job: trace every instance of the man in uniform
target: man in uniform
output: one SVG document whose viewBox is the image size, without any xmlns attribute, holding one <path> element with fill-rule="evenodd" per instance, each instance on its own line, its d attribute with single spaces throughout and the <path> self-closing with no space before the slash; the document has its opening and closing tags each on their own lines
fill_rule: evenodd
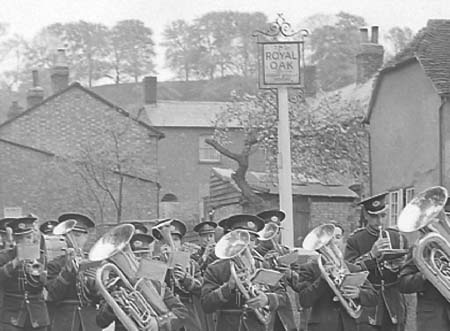
<svg viewBox="0 0 450 331">
<path fill-rule="evenodd" d="M 52 317 L 52 326 L 53 330 L 81 331 L 88 331 L 101 330 L 96 324 L 96 304 L 98 300 L 96 296 L 95 281 L 92 269 L 83 271 L 78 267 L 80 261 L 76 262 L 75 260 L 86 260 L 85 253 L 83 249 L 88 241 L 90 231 L 95 228 L 95 224 L 88 216 L 78 213 L 65 213 L 58 217 L 59 223 L 69 220 L 75 220 L 76 224 L 71 232 L 71 236 L 74 240 L 77 247 L 71 247 L 72 243 L 67 241 L 68 248 L 65 255 L 62 255 L 49 262 L 48 269 L 48 281 L 47 286 L 49 305 L 51 305 Z M 82 250 L 77 253 L 77 249 Z"/>
<path fill-rule="evenodd" d="M 261 323 L 254 311 L 254 309 L 268 308 L 272 315 L 279 308 L 286 306 L 287 301 L 287 294 L 284 288 L 280 286 L 271 287 L 268 292 L 259 291 L 256 296 L 252 297 L 246 301 L 237 287 L 235 279 L 231 276 L 230 259 L 220 259 L 209 265 L 205 273 L 201 299 L 203 308 L 206 313 L 211 313 L 216 312 L 217 316 L 216 331 L 238 331 L 245 330 L 252 331 L 273 330 L 273 325 L 274 319 L 267 325 Z M 264 261 L 254 250 L 259 231 L 263 229 L 264 225 L 264 221 L 259 217 L 252 215 L 234 215 L 219 222 L 219 226 L 223 227 L 225 231 L 231 231 L 239 229 L 249 231 L 251 239 L 249 245 L 250 251 L 254 254 L 255 264 L 257 268 L 265 266 Z"/>
<path fill-rule="evenodd" d="M 348 237 L 345 253 L 345 259 L 350 262 L 359 265 L 361 269 L 370 271 L 368 279 L 379 292 L 379 304 L 373 308 L 365 308 L 358 321 L 360 331 L 372 331 L 376 330 L 391 331 L 403 331 L 406 318 L 406 308 L 403 295 L 399 292 L 398 281 L 398 274 L 400 266 L 405 259 L 401 252 L 406 253 L 407 244 L 406 238 L 393 228 L 384 228 L 383 223 L 387 208 L 385 201 L 387 193 L 383 193 L 368 198 L 360 202 L 362 206 L 364 217 L 367 222 L 367 226 L 356 230 Z M 399 254 L 395 254 L 393 259 L 385 258 L 385 252 L 393 249 L 398 250 Z"/>
<path fill-rule="evenodd" d="M 198 233 L 200 240 L 201 249 L 191 255 L 191 258 L 195 260 L 199 265 L 203 276 L 205 271 L 207 267 L 217 259 L 214 252 L 216 242 L 215 238 L 217 225 L 215 222 L 209 221 L 205 221 L 196 225 L 193 230 Z M 199 317 L 204 331 L 210 331 L 214 330 L 215 321 L 214 320 L 214 314 L 208 314 L 204 313 L 203 309 L 200 304 L 196 311 L 200 311 Z"/>
<path fill-rule="evenodd" d="M 7 223 L 7 227 L 11 227 L 16 245 L 16 249 L 11 249 L 6 252 L 8 261 L 0 269 L 0 284 L 2 285 L 4 293 L 4 306 L 2 310 L 1 319 L 2 326 L 4 331 L 32 330 L 45 331 L 49 329 L 50 321 L 43 293 L 44 287 L 46 280 L 44 242 L 36 224 L 37 218 L 33 216 L 27 216 L 13 219 Z M 30 260 L 33 255 L 36 255 L 36 259 Z"/>
<path fill-rule="evenodd" d="M 196 308 L 200 306 L 196 302 L 199 298 L 203 281 L 199 265 L 193 260 L 188 257 L 187 269 L 180 264 L 174 264 L 173 269 L 169 269 L 165 282 L 176 296 L 180 298 L 181 302 L 185 305 L 188 310 L 188 318 L 185 320 L 184 331 L 192 331 L 201 330 L 201 322 L 199 316 L 201 313 Z M 175 255 L 177 251 L 182 251 L 182 241 L 187 229 L 185 223 L 176 219 L 163 219 L 156 224 L 152 229 L 152 234 L 154 238 L 162 242 L 160 261 L 169 262 L 171 259 L 171 254 Z M 170 236 L 163 236 L 158 227 L 162 225 L 169 228 Z"/>
<path fill-rule="evenodd" d="M 209 264 L 218 258 L 214 255 L 215 242 L 215 231 L 217 227 L 216 223 L 210 221 L 206 221 L 198 224 L 193 228 L 194 232 L 198 233 L 200 240 L 200 250 L 199 250 L 191 256 L 199 265 L 202 272 L 204 272 Z"/>
<path fill-rule="evenodd" d="M 283 211 L 274 209 L 275 210 L 268 210 L 258 213 L 257 216 L 264 220 L 265 224 L 273 223 L 279 227 L 278 232 L 272 240 L 259 240 L 255 250 L 265 258 L 269 263 L 270 267 L 276 270 L 278 265 L 275 258 L 289 253 L 289 248 L 280 244 L 280 236 L 281 222 L 285 219 L 286 215 Z M 289 284 L 282 283 L 288 293 L 288 300 L 286 306 L 278 309 L 277 313 L 278 317 L 275 321 L 274 330 L 287 331 L 296 330 L 297 326 L 295 322 L 294 309 L 298 311 L 295 292 L 287 285 Z M 273 242 L 277 242 L 275 248 Z"/>
<path fill-rule="evenodd" d="M 173 292 L 166 287 L 162 294 L 160 282 L 150 280 L 158 293 L 163 295 L 163 301 L 170 312 L 158 321 L 158 330 L 165 331 L 171 331 L 182 327 L 187 317 L 187 309 L 181 302 L 178 297 L 174 296 Z M 127 330 L 120 320 L 117 317 L 113 310 L 103 298 L 100 302 L 100 307 L 97 313 L 96 320 L 98 326 L 104 329 L 110 326 L 114 321 L 115 323 L 114 331 L 125 331 Z M 130 240 L 130 246 L 134 254 L 139 258 L 150 256 L 151 251 L 150 246 L 154 240 L 153 236 L 143 233 L 135 233 Z M 123 286 L 120 281 L 112 286 Z M 112 292 L 114 291 L 111 287 L 108 291 Z"/>
<path fill-rule="evenodd" d="M 144 224 L 134 221 L 136 222 L 129 222 L 134 226 L 135 230 L 135 234 L 148 234 L 148 230 L 146 226 Z"/>
</svg>

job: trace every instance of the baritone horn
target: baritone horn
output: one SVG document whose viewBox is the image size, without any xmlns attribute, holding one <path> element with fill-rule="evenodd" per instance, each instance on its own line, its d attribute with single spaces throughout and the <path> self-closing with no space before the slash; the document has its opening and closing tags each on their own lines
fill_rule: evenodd
<svg viewBox="0 0 450 331">
<path fill-rule="evenodd" d="M 159 322 L 170 320 L 171 313 L 165 304 L 162 297 L 155 288 L 150 280 L 143 278 L 137 279 L 137 273 L 139 266 L 138 262 L 132 251 L 129 243 L 134 233 L 134 226 L 130 224 L 123 224 L 113 228 L 106 233 L 94 244 L 89 253 L 89 259 L 92 261 L 109 261 L 96 270 L 96 280 L 100 293 L 122 323 L 128 331 L 138 331 L 142 330 L 151 331 L 159 331 Z"/>
<path fill-rule="evenodd" d="M 318 251 L 321 255 L 318 259 L 318 265 L 322 275 L 334 293 L 337 299 L 352 318 L 356 319 L 361 316 L 362 310 L 361 305 L 357 304 L 353 299 L 345 298 L 342 294 L 340 287 L 345 276 L 350 273 L 348 268 L 344 261 L 342 252 L 339 249 L 333 242 L 335 227 L 333 224 L 325 224 L 315 228 L 308 233 L 303 242 L 303 248 L 314 251 Z M 325 265 L 323 264 L 322 257 L 325 259 Z"/>
<path fill-rule="evenodd" d="M 446 188 L 439 186 L 429 188 L 420 193 L 407 204 L 400 214 L 397 223 L 399 230 L 403 232 L 407 232 L 420 231 L 421 235 L 416 241 L 412 249 L 412 257 L 418 269 L 435 288 L 450 302 L 450 228 L 449 223 L 444 211 L 444 207 L 448 198 L 448 192 Z"/>
<path fill-rule="evenodd" d="M 234 230 L 223 236 L 217 243 L 215 247 L 215 254 L 220 259 L 229 259 L 231 275 L 236 282 L 237 287 L 245 299 L 247 300 L 258 295 L 258 292 L 263 290 L 251 282 L 251 278 L 256 272 L 255 262 L 249 247 L 250 239 L 250 233 L 244 230 Z M 257 318 L 262 324 L 267 325 L 270 320 L 270 312 L 267 306 L 262 308 L 253 309 Z"/>
</svg>

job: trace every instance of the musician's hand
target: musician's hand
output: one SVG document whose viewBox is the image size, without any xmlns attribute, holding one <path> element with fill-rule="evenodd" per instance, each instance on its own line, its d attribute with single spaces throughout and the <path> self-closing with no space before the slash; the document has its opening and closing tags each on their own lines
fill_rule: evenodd
<svg viewBox="0 0 450 331">
<path fill-rule="evenodd" d="M 74 248 L 67 248 L 66 251 L 66 255 L 65 268 L 68 272 L 72 272 L 75 270 L 74 266 L 75 252 Z"/>
<path fill-rule="evenodd" d="M 268 306 L 268 298 L 266 294 L 264 292 L 260 291 L 257 296 L 250 298 L 247 302 L 246 300 L 246 304 L 249 308 L 253 308 L 253 309 L 265 307 L 267 304 Z"/>
<path fill-rule="evenodd" d="M 173 271 L 174 275 L 175 278 L 179 280 L 183 280 L 186 276 L 186 272 L 182 265 L 178 264 L 175 264 Z"/>
<path fill-rule="evenodd" d="M 12 260 L 11 261 L 13 269 L 16 269 L 19 264 L 20 264 L 20 259 L 19 261 L 18 257 L 16 257 Z"/>
<path fill-rule="evenodd" d="M 379 258 L 380 257 L 383 250 L 386 250 L 391 248 L 390 245 L 390 240 L 387 238 L 379 238 L 374 244 L 370 252 L 375 258 Z"/>
<path fill-rule="evenodd" d="M 228 286 L 230 290 L 234 290 L 236 287 L 236 281 L 233 276 L 230 276 L 229 280 L 228 281 Z"/>
<path fill-rule="evenodd" d="M 343 297 L 347 298 L 348 299 L 355 299 L 359 297 L 360 293 L 360 288 L 355 286 L 348 285 L 346 286 L 345 286 L 341 289 Z"/>
</svg>

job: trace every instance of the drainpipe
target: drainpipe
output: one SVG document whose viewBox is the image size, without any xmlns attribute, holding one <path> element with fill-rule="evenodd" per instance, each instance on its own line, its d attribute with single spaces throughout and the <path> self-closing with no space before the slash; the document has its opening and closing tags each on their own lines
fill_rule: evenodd
<svg viewBox="0 0 450 331">
<path fill-rule="evenodd" d="M 445 134 L 444 111 L 444 106 L 447 102 L 447 97 L 443 96 L 441 98 L 441 104 L 438 111 L 439 111 L 439 185 L 442 186 L 444 185 L 444 179 L 445 159 L 445 150 L 444 152 L 445 144 Z"/>
</svg>

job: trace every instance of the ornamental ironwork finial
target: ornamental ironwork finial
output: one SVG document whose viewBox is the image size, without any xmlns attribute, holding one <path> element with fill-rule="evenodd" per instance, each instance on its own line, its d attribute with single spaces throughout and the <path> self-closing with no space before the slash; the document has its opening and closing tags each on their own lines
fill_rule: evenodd
<svg viewBox="0 0 450 331">
<path fill-rule="evenodd" d="M 261 37 L 275 40 L 278 39 L 291 39 L 298 36 L 298 38 L 294 38 L 302 40 L 309 35 L 309 31 L 306 29 L 302 29 L 298 31 L 294 31 L 291 26 L 291 24 L 287 22 L 281 13 L 278 13 L 277 19 L 268 26 L 267 30 L 263 31 L 257 30 L 253 32 L 252 36 L 257 37 Z"/>
</svg>

